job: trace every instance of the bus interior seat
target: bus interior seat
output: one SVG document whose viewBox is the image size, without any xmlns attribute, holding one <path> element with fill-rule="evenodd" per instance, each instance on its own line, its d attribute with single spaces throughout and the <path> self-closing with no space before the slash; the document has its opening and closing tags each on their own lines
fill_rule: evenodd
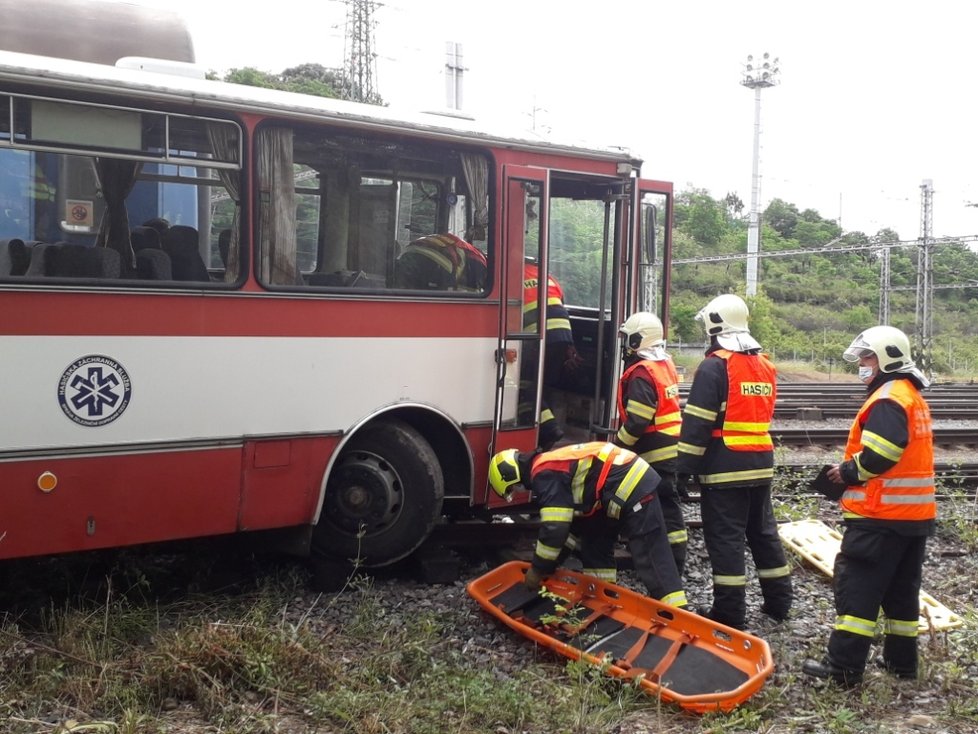
<svg viewBox="0 0 978 734">
<path fill-rule="evenodd" d="M 147 248 L 158 249 L 162 249 L 161 237 L 158 230 L 147 226 L 139 226 L 131 228 L 131 241 L 133 249 L 136 252 Z"/>
<path fill-rule="evenodd" d="M 0 239 L 0 277 L 13 276 L 20 276 L 26 273 L 30 263 L 32 243 L 26 243 L 20 238 Z"/>
<path fill-rule="evenodd" d="M 150 247 L 135 250 L 136 264 L 136 274 L 139 279 L 148 280 L 173 280 L 172 265 L 169 255 L 161 249 Z"/>
<path fill-rule="evenodd" d="M 220 231 L 218 237 L 218 248 L 221 261 L 225 269 L 227 269 L 231 236 L 231 228 L 225 228 Z"/>
<path fill-rule="evenodd" d="M 55 244 L 35 243 L 31 249 L 31 259 L 25 275 L 32 277 L 94 278 L 99 279 L 120 278 L 122 270 L 121 258 L 117 250 L 105 247 L 97 247 L 60 242 Z"/>
<path fill-rule="evenodd" d="M 119 251 L 106 247 L 96 247 L 74 244 L 60 243 L 47 249 L 45 274 L 52 277 L 87 278 L 109 279 L 121 277 L 122 268 Z"/>
<path fill-rule="evenodd" d="M 199 237 L 198 232 L 195 228 L 184 225 L 173 225 L 164 234 L 162 243 L 163 249 L 171 259 L 173 279 L 184 281 L 197 281 L 210 282 L 210 276 L 199 250 Z"/>
<path fill-rule="evenodd" d="M 50 244 L 41 242 L 36 242 L 30 249 L 30 260 L 25 275 L 31 277 L 41 277 L 47 275 L 49 269 L 48 265 L 49 257 L 48 252 L 55 246 Z"/>
</svg>

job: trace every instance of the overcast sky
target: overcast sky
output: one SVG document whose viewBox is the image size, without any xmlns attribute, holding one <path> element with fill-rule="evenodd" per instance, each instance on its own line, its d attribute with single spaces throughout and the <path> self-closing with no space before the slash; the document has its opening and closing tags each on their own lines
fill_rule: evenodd
<svg viewBox="0 0 978 734">
<path fill-rule="evenodd" d="M 898 3 L 869 0 L 735 3 L 721 0 L 620 0 L 611 4 L 558 0 L 499 0 L 478 4 L 461 0 L 387 0 L 375 9 L 376 91 L 392 105 L 429 110 L 445 106 L 445 42 L 463 44 L 463 109 L 477 117 L 495 117 L 560 138 L 626 147 L 644 160 L 643 177 L 674 181 L 678 190 L 701 187 L 718 199 L 733 191 L 750 207 L 754 126 L 754 92 L 740 85 L 746 57 L 767 52 L 780 59 L 780 85 L 761 92 L 761 208 L 776 197 L 840 222 L 844 229 L 874 234 L 882 227 L 894 228 L 903 240 L 916 238 L 921 232 L 921 183 L 932 179 L 934 236 L 978 235 L 978 188 L 974 112 L 975 28 L 967 2 L 936 0 L 925 3 Z M 274 14 L 258 14 L 256 6 L 221 0 L 139 0 L 173 9 L 185 17 L 194 37 L 198 62 L 217 72 L 248 65 L 273 73 L 307 61 L 337 67 L 343 63 L 346 5 L 340 0 L 274 0 Z"/>
</svg>

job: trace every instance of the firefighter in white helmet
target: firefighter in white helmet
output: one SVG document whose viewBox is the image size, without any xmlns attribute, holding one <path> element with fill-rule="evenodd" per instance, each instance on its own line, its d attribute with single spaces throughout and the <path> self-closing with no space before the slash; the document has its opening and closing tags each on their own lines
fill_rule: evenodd
<svg viewBox="0 0 978 734">
<path fill-rule="evenodd" d="M 891 326 L 874 326 L 860 333 L 842 355 L 848 362 L 858 362 L 859 379 L 867 385 L 868 396 L 852 424 L 842 463 L 829 467 L 828 478 L 846 488 L 838 501 L 846 525 L 840 551 L 835 560 L 833 579 L 837 617 L 823 661 L 807 660 L 802 668 L 807 675 L 831 679 L 846 688 L 860 684 L 867 657 L 876 634 L 879 609 L 884 614 L 882 663 L 885 669 L 900 678 L 915 679 L 918 673 L 917 635 L 919 611 L 919 593 L 927 536 L 934 534 L 936 519 L 932 426 L 929 408 L 920 392 L 930 384 L 912 361 L 909 340 L 903 332 Z"/>
<path fill-rule="evenodd" d="M 764 601 L 760 611 L 779 621 L 787 618 L 792 602 L 790 571 L 777 530 L 770 495 L 774 471 L 773 443 L 769 431 L 776 398 L 776 371 L 748 329 L 748 305 L 735 294 L 723 294 L 710 301 L 695 317 L 702 322 L 709 341 L 706 356 L 696 370 L 684 410 L 678 449 L 678 481 L 681 487 L 689 480 L 700 486 L 703 533 L 713 572 L 713 605 L 701 613 L 730 626 L 743 629 L 746 617 L 746 583 L 745 544 L 752 554 Z"/>
<path fill-rule="evenodd" d="M 669 541 L 678 572 L 682 575 L 685 563 L 688 536 L 682 509 L 675 487 L 677 447 L 681 423 L 681 411 L 679 397 L 679 379 L 673 360 L 667 352 L 662 323 L 654 313 L 638 312 L 628 317 L 619 329 L 624 370 L 619 385 L 617 404 L 620 427 L 614 440 L 617 445 L 630 449 L 647 461 L 662 478 L 656 490 L 661 504 Z"/>
<path fill-rule="evenodd" d="M 496 454 L 490 461 L 489 482 L 494 492 L 508 500 L 517 489 L 529 489 L 533 501 L 540 509 L 540 528 L 533 558 L 525 578 L 525 586 L 536 590 L 572 551 L 581 558 L 584 572 L 612 582 L 616 580 L 615 545 L 620 534 L 626 539 L 636 573 L 652 597 L 672 606 L 683 607 L 687 604 L 681 580 L 672 559 L 656 489 L 660 477 L 645 461 L 630 451 L 606 442 L 593 442 L 566 446 L 550 451 L 520 452 L 513 448 Z"/>
</svg>

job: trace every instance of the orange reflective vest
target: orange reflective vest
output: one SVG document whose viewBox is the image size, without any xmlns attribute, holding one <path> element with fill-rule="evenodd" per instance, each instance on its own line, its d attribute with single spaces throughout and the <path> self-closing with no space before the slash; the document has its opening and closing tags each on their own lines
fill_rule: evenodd
<svg viewBox="0 0 978 734">
<path fill-rule="evenodd" d="M 888 399 L 898 403 L 907 414 L 909 441 L 896 464 L 884 473 L 867 481 L 864 486 L 848 486 L 839 502 L 845 516 L 858 516 L 876 519 L 914 521 L 935 519 L 936 511 L 933 459 L 933 437 L 931 417 L 928 405 L 915 387 L 907 380 L 893 380 L 882 385 L 870 395 L 858 413 L 851 428 L 844 456 L 847 462 L 862 450 L 863 426 L 872 407 L 879 400 Z"/>
<path fill-rule="evenodd" d="M 657 400 L 654 417 L 647 426 L 644 434 L 659 433 L 668 436 L 679 436 L 681 424 L 681 412 L 679 394 L 679 378 L 672 359 L 656 360 L 645 359 L 638 362 L 627 369 L 621 377 L 617 402 L 619 419 L 623 423 L 627 420 L 626 401 L 626 392 L 628 381 L 633 378 L 635 371 L 645 371 L 656 390 Z"/>
<path fill-rule="evenodd" d="M 556 332 L 565 332 L 570 341 L 571 327 L 569 316 L 564 303 L 564 294 L 560 285 L 552 276 L 548 276 L 547 293 L 546 329 L 548 339 L 552 339 Z M 536 331 L 539 320 L 538 288 L 539 282 L 539 273 L 538 266 L 534 263 L 524 263 L 523 328 L 528 331 Z"/>
<path fill-rule="evenodd" d="M 773 451 L 773 444 L 769 431 L 776 398 L 776 368 L 765 355 L 748 355 L 721 349 L 711 354 L 727 361 L 728 389 L 726 409 L 722 426 L 713 430 L 712 435 L 716 438 L 721 438 L 727 448 L 734 451 L 753 452 Z"/>
<path fill-rule="evenodd" d="M 611 467 L 634 464 L 635 471 L 630 471 L 616 490 L 614 500 L 615 508 L 609 507 L 609 515 L 617 518 L 621 508 L 627 504 L 636 485 L 650 467 L 634 453 L 608 442 L 588 442 L 564 447 L 540 454 L 534 461 L 531 470 L 531 481 L 544 471 L 552 471 L 570 475 L 574 509 L 575 515 L 590 516 L 602 508 L 602 494 Z"/>
</svg>

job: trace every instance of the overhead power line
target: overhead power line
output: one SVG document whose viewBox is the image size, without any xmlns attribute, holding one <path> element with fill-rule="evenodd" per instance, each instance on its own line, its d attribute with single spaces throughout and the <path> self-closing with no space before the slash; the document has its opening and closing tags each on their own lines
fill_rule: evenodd
<svg viewBox="0 0 978 734">
<path fill-rule="evenodd" d="M 823 246 L 799 249 L 766 251 L 755 253 L 733 253 L 729 254 L 688 258 L 677 258 L 672 260 L 672 264 L 682 264 L 704 262 L 715 262 L 746 259 L 755 256 L 763 258 L 768 257 L 788 257 L 802 255 L 843 253 L 870 250 L 877 250 L 889 248 L 912 247 L 921 245 L 921 239 L 866 243 L 854 245 L 831 246 L 844 238 L 837 238 Z M 967 235 L 969 236 L 932 238 L 928 240 L 932 245 L 962 243 L 978 241 L 978 235 Z"/>
</svg>

